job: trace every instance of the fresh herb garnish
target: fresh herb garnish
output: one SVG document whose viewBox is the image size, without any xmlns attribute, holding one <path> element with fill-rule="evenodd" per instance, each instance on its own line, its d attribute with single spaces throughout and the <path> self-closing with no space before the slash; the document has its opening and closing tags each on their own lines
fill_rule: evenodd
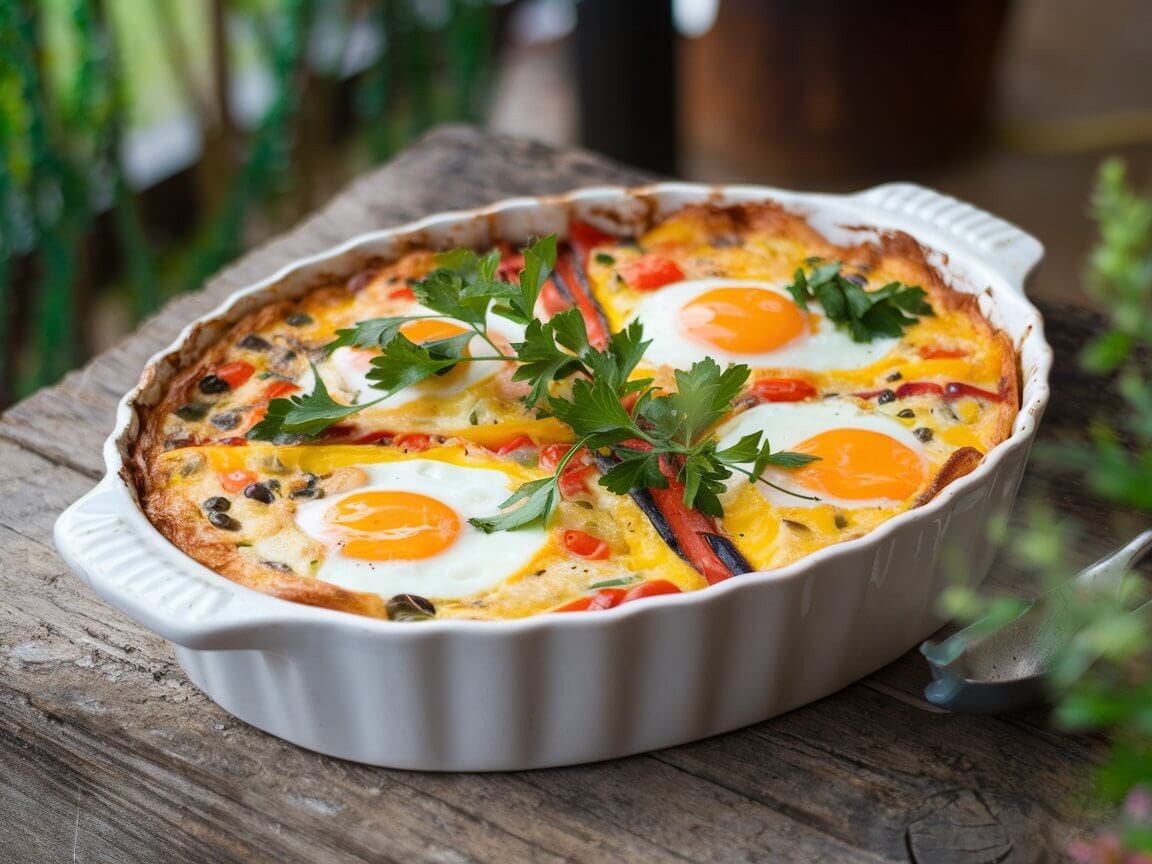
<svg viewBox="0 0 1152 864">
<path fill-rule="evenodd" d="M 860 285 L 842 275 L 840 262 L 809 259 L 810 271 L 806 274 L 803 268 L 795 270 L 793 283 L 787 287 L 797 305 L 804 309 L 814 300 L 820 302 L 826 316 L 838 327 L 848 332 L 855 342 L 869 342 L 878 337 L 900 337 L 906 328 L 917 322 L 917 316 L 929 316 L 935 314 L 925 299 L 926 293 L 922 288 L 897 282 L 888 283 L 876 291 L 867 291 Z"/>
<path fill-rule="evenodd" d="M 669 486 L 668 472 L 684 485 L 683 504 L 711 516 L 723 515 L 719 497 L 734 472 L 767 483 L 762 476 L 769 467 L 798 468 L 816 459 L 804 454 L 774 452 L 759 432 L 721 450 L 710 431 L 728 411 L 750 375 L 747 365 L 722 368 L 710 358 L 675 372 L 677 391 L 665 393 L 648 378 L 632 378 L 649 344 L 638 321 L 612 335 L 602 350 L 591 345 L 580 310 L 569 309 L 544 322 L 533 317 L 536 300 L 556 261 L 555 235 L 537 241 L 524 252 L 524 266 L 517 285 L 498 280 L 499 251 L 480 256 L 463 249 L 436 256 L 438 266 L 425 279 L 411 283 L 416 299 L 435 314 L 370 319 L 338 332 L 328 351 L 343 346 L 379 349 L 367 377 L 382 396 L 353 406 L 334 401 L 314 367 L 315 389 L 309 394 L 271 400 L 265 418 L 247 434 L 257 440 L 276 440 L 287 433 L 314 437 L 333 424 L 434 375 L 445 374 L 460 362 L 516 362 L 515 380 L 530 384 L 525 404 L 570 426 L 578 440 L 559 462 L 553 476 L 524 483 L 502 505 L 499 515 L 469 521 L 486 533 L 545 522 L 560 500 L 559 479 L 569 461 L 585 449 L 612 454 L 616 463 L 598 482 L 614 494 Z M 460 334 L 417 345 L 402 330 L 409 321 L 446 317 L 467 326 Z M 490 340 L 485 327 L 490 313 L 526 326 L 524 340 L 512 345 L 510 354 Z M 472 354 L 469 348 L 477 338 L 489 343 L 493 354 Z M 553 393 L 553 381 L 575 378 L 567 392 Z"/>
</svg>

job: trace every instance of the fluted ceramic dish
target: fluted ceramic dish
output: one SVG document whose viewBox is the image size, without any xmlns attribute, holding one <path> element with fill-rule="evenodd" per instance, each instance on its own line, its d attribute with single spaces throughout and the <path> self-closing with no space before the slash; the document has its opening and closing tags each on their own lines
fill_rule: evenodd
<svg viewBox="0 0 1152 864">
<path fill-rule="evenodd" d="M 365 763 L 432 770 L 514 770 L 595 761 L 687 742 L 761 721 L 822 697 L 896 659 L 939 627 L 935 600 L 959 567 L 973 584 L 984 577 L 994 556 L 988 524 L 1011 507 L 1047 396 L 1051 351 L 1044 340 L 1041 319 L 1022 289 L 1044 253 L 1039 241 L 998 218 L 925 188 L 896 183 L 845 196 L 797 193 L 764 187 L 667 183 L 638 188 L 596 187 L 558 196 L 510 199 L 480 210 L 440 214 L 403 227 L 362 235 L 328 252 L 298 261 L 257 285 L 238 292 L 151 360 L 139 384 L 120 404 L 116 427 L 104 446 L 107 477 L 59 518 L 55 541 L 65 560 L 108 602 L 169 641 L 189 678 L 225 710 L 261 729 L 312 750 Z M 932 260 L 958 289 L 978 295 L 981 308 L 1017 345 L 1023 382 L 1022 405 L 1010 437 L 988 454 L 982 464 L 924 506 L 897 516 L 862 538 L 828 547 L 782 569 L 740 576 L 698 592 L 660 597 L 593 614 L 545 614 L 519 620 L 398 623 L 296 604 L 242 587 L 200 565 L 168 542 L 144 517 L 123 465 L 138 430 L 138 411 L 157 402 L 167 381 L 239 318 L 269 301 L 303 294 L 320 274 L 350 273 L 370 257 L 390 258 L 411 247 L 483 246 L 499 238 L 515 242 L 550 232 L 564 234 L 572 217 L 628 234 L 687 203 L 761 201 L 770 198 L 798 211 L 836 242 L 858 241 L 878 229 L 905 230 L 933 251 Z"/>
</svg>

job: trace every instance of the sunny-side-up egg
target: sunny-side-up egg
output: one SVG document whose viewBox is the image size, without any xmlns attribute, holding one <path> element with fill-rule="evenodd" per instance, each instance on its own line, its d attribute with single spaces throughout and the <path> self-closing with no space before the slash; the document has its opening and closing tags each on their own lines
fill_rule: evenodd
<svg viewBox="0 0 1152 864">
<path fill-rule="evenodd" d="M 767 403 L 742 413 L 718 430 L 721 446 L 729 446 L 750 433 L 761 432 L 776 451 L 785 450 L 816 456 L 818 460 L 796 469 L 768 469 L 763 482 L 749 483 L 745 475 L 734 474 L 722 499 L 725 512 L 724 524 L 741 551 L 758 570 L 783 566 L 828 545 L 864 534 L 908 507 L 926 490 L 949 449 L 937 442 L 923 443 L 899 419 L 877 412 L 867 412 L 845 402 L 806 402 L 802 403 Z"/>
<path fill-rule="evenodd" d="M 358 404 L 378 399 L 382 394 L 368 377 L 373 359 L 380 352 L 342 345 L 315 367 L 330 391 L 339 393 Z M 488 362 L 464 362 L 442 375 L 433 376 L 389 396 L 378 408 L 390 410 L 427 397 L 443 398 L 468 390 L 498 374 L 503 364 Z M 432 317 L 414 320 L 402 326 L 400 332 L 413 342 L 423 344 L 461 335 L 471 331 L 468 325 L 453 319 Z M 523 341 L 524 327 L 490 314 L 486 330 L 498 345 Z M 468 344 L 468 353 L 473 356 L 492 355 L 495 349 L 477 334 Z M 432 311 L 420 306 L 415 306 L 404 313 L 411 316 L 436 315 Z M 301 381 L 301 388 L 308 393 L 315 385 L 310 369 Z"/>
<path fill-rule="evenodd" d="M 527 528 L 488 535 L 469 524 L 468 518 L 493 516 L 518 482 L 500 470 L 464 466 L 433 459 L 412 459 L 360 466 L 368 481 L 355 489 L 300 505 L 295 514 L 296 525 L 307 535 L 328 547 L 316 577 L 350 590 L 376 593 L 385 597 L 405 592 L 436 598 L 458 598 L 489 589 L 526 567 L 549 539 L 544 528 Z"/>
<path fill-rule="evenodd" d="M 722 363 L 743 363 L 755 368 L 802 368 L 815 371 L 859 368 L 871 364 L 892 351 L 898 341 L 889 337 L 865 343 L 854 342 L 848 334 L 836 328 L 813 302 L 807 311 L 800 309 L 782 283 L 759 280 L 710 278 L 678 281 L 648 295 L 640 302 L 635 315 L 652 343 L 645 356 L 648 364 L 684 368 L 709 356 Z"/>
<path fill-rule="evenodd" d="M 847 402 L 806 402 L 802 403 L 767 403 L 747 410 L 717 430 L 721 448 L 729 446 L 750 433 L 761 432 L 776 451 L 785 450 L 817 457 L 815 461 L 796 469 L 774 469 L 766 476 L 774 483 L 797 494 L 792 494 L 762 483 L 756 485 L 761 494 L 777 505 L 791 507 L 830 504 L 846 509 L 869 507 L 896 507 L 918 496 L 930 483 L 935 465 L 941 460 L 899 420 L 881 413 L 862 410 Z"/>
</svg>

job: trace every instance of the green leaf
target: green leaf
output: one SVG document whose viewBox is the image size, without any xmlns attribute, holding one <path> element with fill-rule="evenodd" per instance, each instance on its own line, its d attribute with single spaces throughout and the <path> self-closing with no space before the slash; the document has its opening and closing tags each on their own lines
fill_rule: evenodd
<svg viewBox="0 0 1152 864">
<path fill-rule="evenodd" d="M 336 331 L 336 338 L 325 346 L 325 350 L 329 352 L 343 346 L 362 348 L 375 348 L 383 346 L 392 340 L 404 324 L 420 317 L 399 316 L 376 318 L 358 322 L 351 328 L 340 329 Z"/>
<path fill-rule="evenodd" d="M 578 310 L 567 310 L 546 323 L 534 319 L 526 327 L 524 341 L 513 345 L 520 365 L 513 374 L 513 380 L 531 382 L 531 389 L 524 402 L 531 408 L 547 401 L 551 382 L 568 376 L 583 369 L 583 365 L 578 358 L 558 347 L 556 341 L 556 327 L 575 328 L 578 322 L 571 320 L 573 314 L 579 319 L 578 326 L 583 328 L 583 321 Z"/>
<path fill-rule="evenodd" d="M 763 459 L 763 466 L 770 466 L 785 469 L 793 469 L 803 467 L 816 461 L 820 461 L 820 457 L 812 455 L 786 451 L 769 452 Z"/>
<path fill-rule="evenodd" d="M 549 477 L 523 483 L 511 496 L 500 505 L 501 513 L 495 517 L 473 518 L 469 519 L 470 524 L 486 533 L 514 529 L 546 522 L 555 505 L 557 497 L 555 477 Z"/>
<path fill-rule="evenodd" d="M 625 439 L 640 436 L 639 430 L 635 426 L 631 417 L 621 404 L 619 392 L 607 381 L 601 378 L 591 380 L 581 379 L 574 382 L 570 399 L 548 397 L 549 412 L 559 420 L 569 425 L 578 437 L 587 438 L 586 445 L 593 449 L 613 444 Z"/>
<path fill-rule="evenodd" d="M 312 393 L 270 400 L 266 416 L 247 433 L 248 439 L 272 441 L 285 434 L 299 434 L 314 437 L 341 420 L 381 401 L 387 397 L 356 405 L 346 405 L 333 401 L 323 380 L 313 367 L 315 386 Z"/>
<path fill-rule="evenodd" d="M 651 488 L 666 488 L 669 482 L 659 468 L 659 452 L 646 452 L 620 448 L 614 451 L 621 461 L 608 471 L 599 479 L 599 483 L 614 494 L 623 495 L 635 490 Z"/>
<path fill-rule="evenodd" d="M 732 401 L 748 378 L 749 368 L 743 365 L 731 365 L 724 370 L 711 357 L 697 362 L 688 370 L 675 370 L 677 392 L 653 399 L 638 408 L 644 418 L 653 425 L 659 436 L 686 446 L 692 446 L 702 433 L 710 428 L 730 410 Z"/>
<path fill-rule="evenodd" d="M 557 239 L 554 233 L 536 241 L 524 250 L 524 267 L 519 275 L 519 281 L 515 291 L 509 293 L 508 302 L 493 307 L 493 312 L 517 323 L 526 325 L 533 320 L 535 306 L 542 287 L 547 280 L 555 264 L 557 253 Z"/>
<path fill-rule="evenodd" d="M 806 310 L 813 299 L 820 303 L 827 318 L 858 342 L 868 342 L 881 337 L 898 338 L 922 316 L 934 315 L 933 310 L 926 300 L 926 292 L 918 286 L 907 286 L 897 282 L 891 282 L 872 292 L 842 276 L 840 261 L 819 263 L 807 276 L 801 268 L 795 272 L 793 283 L 787 287 L 797 305 Z"/>
<path fill-rule="evenodd" d="M 373 382 L 373 388 L 384 391 L 386 396 L 438 374 L 446 372 L 466 357 L 466 349 L 476 334 L 470 332 L 420 345 L 414 343 L 401 333 L 397 333 L 392 340 L 383 347 L 381 356 L 373 358 L 367 378 Z"/>
</svg>

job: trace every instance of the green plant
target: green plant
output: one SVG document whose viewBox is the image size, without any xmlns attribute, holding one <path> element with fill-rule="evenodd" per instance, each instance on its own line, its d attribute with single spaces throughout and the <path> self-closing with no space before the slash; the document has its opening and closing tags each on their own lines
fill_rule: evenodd
<svg viewBox="0 0 1152 864">
<path fill-rule="evenodd" d="M 1152 346 L 1152 200 L 1131 190 L 1123 163 L 1112 159 L 1101 166 L 1091 208 L 1100 233 L 1085 275 L 1086 291 L 1105 309 L 1107 328 L 1087 345 L 1080 358 L 1082 369 L 1105 377 L 1101 386 L 1115 387 L 1125 407 L 1118 417 L 1092 419 L 1086 440 L 1052 443 L 1037 448 L 1036 458 L 1078 473 L 1096 495 L 1113 504 L 1152 514 L 1152 385 L 1148 367 Z M 1071 637 L 1056 648 L 1049 682 L 1055 700 L 1054 720 L 1068 730 L 1099 730 L 1109 735 L 1110 754 L 1097 771 L 1095 789 L 1104 803 L 1114 806 L 1127 800 L 1124 818 L 1090 842 L 1077 843 L 1069 852 L 1083 863 L 1148 862 L 1143 853 L 1152 854 L 1152 811 L 1147 793 L 1152 781 L 1152 616 L 1131 611 L 1149 598 L 1146 584 L 1137 574 L 1130 574 L 1121 592 L 1085 592 L 1063 612 Z M 1078 525 L 1058 521 L 1049 510 L 1042 508 L 1026 516 L 1025 525 L 1008 540 L 1007 551 L 1046 587 L 1055 587 L 1070 578 L 1070 550 Z M 957 617 L 970 620 L 989 614 L 1000 620 L 1011 619 L 1016 602 L 1006 598 L 986 598 L 957 587 L 946 594 L 944 607 Z"/>
</svg>

